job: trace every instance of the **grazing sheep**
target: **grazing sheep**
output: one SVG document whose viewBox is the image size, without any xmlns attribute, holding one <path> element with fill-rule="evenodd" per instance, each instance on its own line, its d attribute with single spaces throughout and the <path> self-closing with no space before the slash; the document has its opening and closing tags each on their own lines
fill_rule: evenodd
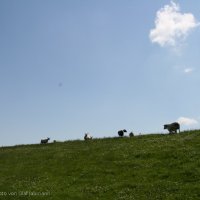
<svg viewBox="0 0 200 200">
<path fill-rule="evenodd" d="M 124 130 L 120 130 L 118 131 L 118 135 L 121 137 L 123 137 L 125 132 L 127 132 L 125 128 Z"/>
<path fill-rule="evenodd" d="M 48 139 L 41 139 L 41 144 L 45 144 L 49 142 L 47 141 L 51 139 L 50 138 L 46 138 Z"/>
<path fill-rule="evenodd" d="M 89 133 L 85 133 L 84 140 L 91 140 L 92 138 L 92 137 Z"/>
<path fill-rule="evenodd" d="M 174 134 L 178 132 L 177 131 L 178 129 L 180 134 L 180 124 L 176 122 L 169 124 L 165 124 L 164 127 L 165 130 L 166 128 L 169 132 L 169 134 L 173 134 L 174 132 Z"/>
<path fill-rule="evenodd" d="M 133 131 L 132 133 L 131 131 L 129 134 L 129 137 L 133 137 L 134 135 Z"/>
</svg>

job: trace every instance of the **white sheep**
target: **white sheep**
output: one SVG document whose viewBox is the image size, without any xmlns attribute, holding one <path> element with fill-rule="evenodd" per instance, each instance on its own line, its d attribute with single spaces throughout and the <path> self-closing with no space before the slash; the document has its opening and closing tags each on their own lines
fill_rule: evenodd
<svg viewBox="0 0 200 200">
<path fill-rule="evenodd" d="M 89 133 L 85 133 L 84 140 L 91 140 L 92 138 L 92 137 Z"/>
</svg>

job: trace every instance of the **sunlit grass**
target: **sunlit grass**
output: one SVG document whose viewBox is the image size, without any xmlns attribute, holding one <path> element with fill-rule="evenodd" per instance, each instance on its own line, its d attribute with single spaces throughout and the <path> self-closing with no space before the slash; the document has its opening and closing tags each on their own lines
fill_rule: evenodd
<svg viewBox="0 0 200 200">
<path fill-rule="evenodd" d="M 139 136 L 131 138 L 114 138 L 96 139 L 89 141 L 71 141 L 40 145 L 27 145 L 4 148 L 0 148 L 0 199 L 49 199 L 58 200 L 63 199 L 76 200 L 81 199 L 85 200 L 89 199 L 93 200 L 98 199 L 112 200 L 123 199 L 136 199 L 140 200 L 145 199 L 200 199 L 200 131 L 196 130 L 174 135 L 153 135 Z"/>
</svg>

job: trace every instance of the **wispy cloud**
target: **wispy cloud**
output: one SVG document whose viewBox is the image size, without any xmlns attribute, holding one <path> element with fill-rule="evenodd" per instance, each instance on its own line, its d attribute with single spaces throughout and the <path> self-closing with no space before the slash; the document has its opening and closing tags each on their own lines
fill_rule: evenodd
<svg viewBox="0 0 200 200">
<path fill-rule="evenodd" d="M 199 124 L 198 123 L 198 121 L 194 119 L 190 118 L 183 117 L 179 117 L 177 121 L 178 122 L 182 125 L 190 126 L 195 125 Z"/>
<path fill-rule="evenodd" d="M 184 71 L 184 73 L 188 74 L 194 71 L 194 68 L 185 68 Z"/>
<path fill-rule="evenodd" d="M 150 31 L 149 36 L 152 43 L 156 43 L 160 45 L 162 47 L 166 46 L 170 46 L 174 47 L 177 46 L 177 43 L 184 40 L 187 36 L 190 31 L 198 26 L 199 26 L 199 24 L 192 13 L 182 13 L 181 14 L 179 5 L 171 1 L 170 5 L 165 5 L 164 7 L 157 11 L 157 13 L 155 21 L 155 28 L 151 30 Z"/>
</svg>

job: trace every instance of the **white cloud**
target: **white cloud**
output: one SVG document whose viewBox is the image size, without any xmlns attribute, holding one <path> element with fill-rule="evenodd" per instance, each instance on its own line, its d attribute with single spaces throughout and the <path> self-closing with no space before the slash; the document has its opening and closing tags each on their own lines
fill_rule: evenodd
<svg viewBox="0 0 200 200">
<path fill-rule="evenodd" d="M 198 121 L 194 119 L 190 118 L 183 117 L 179 117 L 177 121 L 179 123 L 182 125 L 190 126 L 195 125 L 199 124 L 198 123 Z"/>
<path fill-rule="evenodd" d="M 185 68 L 184 71 L 184 73 L 188 74 L 189 73 L 190 73 L 194 71 L 194 68 Z"/>
<path fill-rule="evenodd" d="M 151 30 L 149 36 L 152 43 L 158 43 L 161 47 L 167 46 L 171 46 L 175 47 L 176 46 L 178 41 L 180 42 L 181 41 L 186 38 L 186 37 L 190 31 L 200 25 L 196 20 L 193 14 L 191 13 L 182 13 L 181 14 L 179 5 L 171 1 L 170 5 L 165 5 L 164 7 L 157 11 L 156 19 L 155 20 L 155 28 Z"/>
</svg>

